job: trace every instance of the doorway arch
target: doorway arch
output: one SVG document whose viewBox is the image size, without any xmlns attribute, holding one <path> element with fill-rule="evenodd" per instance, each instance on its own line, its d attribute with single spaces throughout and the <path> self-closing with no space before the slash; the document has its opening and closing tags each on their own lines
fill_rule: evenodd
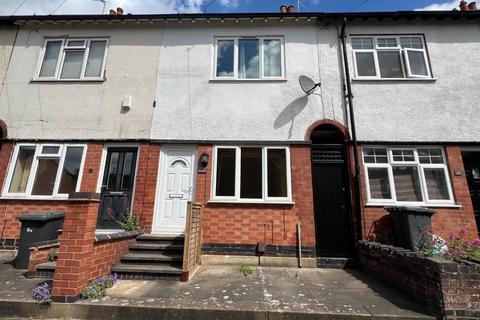
<svg viewBox="0 0 480 320">
<path fill-rule="evenodd" d="M 338 257 L 347 258 L 351 256 L 353 247 L 351 221 L 352 209 L 350 193 L 350 176 L 348 168 L 347 145 L 349 138 L 348 130 L 342 125 L 332 120 L 323 120 L 312 125 L 307 132 L 308 138 L 312 143 L 311 152 L 312 180 L 316 238 L 316 251 L 318 257 Z"/>
</svg>

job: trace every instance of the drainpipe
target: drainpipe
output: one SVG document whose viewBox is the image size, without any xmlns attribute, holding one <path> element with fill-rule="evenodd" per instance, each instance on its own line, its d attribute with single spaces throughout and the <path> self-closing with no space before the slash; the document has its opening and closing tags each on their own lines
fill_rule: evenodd
<svg viewBox="0 0 480 320">
<path fill-rule="evenodd" d="M 355 204 L 357 215 L 361 220 L 358 226 L 358 231 L 361 238 L 363 235 L 363 230 L 362 225 L 364 222 L 363 216 L 361 199 L 360 176 L 360 170 L 358 150 L 358 144 L 356 134 L 356 129 L 353 105 L 353 97 L 351 85 L 351 80 L 348 60 L 345 40 L 346 36 L 347 18 L 345 17 L 343 22 L 340 36 L 341 40 L 343 57 L 344 67 L 344 83 L 347 85 L 344 85 L 344 90 L 346 89 L 346 97 L 348 101 L 348 107 L 352 141 L 353 147 L 353 151 L 355 167 L 354 180 L 355 199 Z"/>
</svg>

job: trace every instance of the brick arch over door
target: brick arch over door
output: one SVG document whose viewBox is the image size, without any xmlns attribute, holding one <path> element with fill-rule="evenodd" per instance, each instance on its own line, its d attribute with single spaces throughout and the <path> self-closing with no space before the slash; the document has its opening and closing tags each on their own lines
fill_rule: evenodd
<svg viewBox="0 0 480 320">
<path fill-rule="evenodd" d="M 311 139 L 312 132 L 319 127 L 323 125 L 329 125 L 335 127 L 338 131 L 340 133 L 343 135 L 344 140 L 350 140 L 350 135 L 348 129 L 341 123 L 337 121 L 329 119 L 322 119 L 316 121 L 310 125 L 306 131 L 304 139 L 309 142 Z"/>
</svg>

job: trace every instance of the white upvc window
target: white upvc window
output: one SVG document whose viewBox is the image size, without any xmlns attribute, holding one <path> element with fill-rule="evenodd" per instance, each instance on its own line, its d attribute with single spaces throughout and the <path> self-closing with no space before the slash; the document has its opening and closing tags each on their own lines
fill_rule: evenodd
<svg viewBox="0 0 480 320">
<path fill-rule="evenodd" d="M 283 37 L 267 36 L 261 37 L 216 37 L 214 47 L 214 62 L 213 79 L 222 80 L 272 80 L 285 78 L 284 43 Z"/>
<path fill-rule="evenodd" d="M 364 147 L 363 152 L 367 192 L 368 196 L 368 203 L 373 204 L 431 205 L 453 205 L 454 201 L 445 155 L 443 149 L 438 147 Z"/>
<path fill-rule="evenodd" d="M 6 197 L 33 198 L 45 199 L 48 198 L 66 198 L 70 192 L 79 192 L 87 146 L 80 144 L 41 144 L 21 143 L 16 145 L 7 176 L 7 181 L 2 195 Z"/>
<path fill-rule="evenodd" d="M 352 36 L 351 41 L 355 73 L 355 77 L 359 79 L 394 79 L 417 78 L 431 78 L 431 72 L 425 42 L 423 36 L 417 35 L 383 35 L 381 36 Z"/>
<path fill-rule="evenodd" d="M 104 76 L 105 63 L 107 52 L 108 42 L 108 38 L 47 38 L 44 43 L 36 72 L 35 79 L 42 80 L 102 80 Z"/>
<path fill-rule="evenodd" d="M 236 146 L 218 146 L 214 148 L 214 158 L 212 192 L 212 200 L 216 201 L 257 202 L 291 202 L 291 188 L 290 155 L 288 147 Z"/>
</svg>

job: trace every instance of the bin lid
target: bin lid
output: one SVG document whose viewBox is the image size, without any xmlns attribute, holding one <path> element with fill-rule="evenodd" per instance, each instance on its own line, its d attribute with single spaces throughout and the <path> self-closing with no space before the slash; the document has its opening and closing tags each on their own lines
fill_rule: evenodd
<svg viewBox="0 0 480 320">
<path fill-rule="evenodd" d="M 427 208 L 418 206 L 388 206 L 384 207 L 384 209 L 389 212 L 410 212 L 428 215 L 433 215 L 436 211 L 432 209 Z"/>
<path fill-rule="evenodd" d="M 29 212 L 19 216 L 15 219 L 17 219 L 20 221 L 47 221 L 57 219 L 64 218 L 65 214 L 64 212 Z"/>
</svg>

